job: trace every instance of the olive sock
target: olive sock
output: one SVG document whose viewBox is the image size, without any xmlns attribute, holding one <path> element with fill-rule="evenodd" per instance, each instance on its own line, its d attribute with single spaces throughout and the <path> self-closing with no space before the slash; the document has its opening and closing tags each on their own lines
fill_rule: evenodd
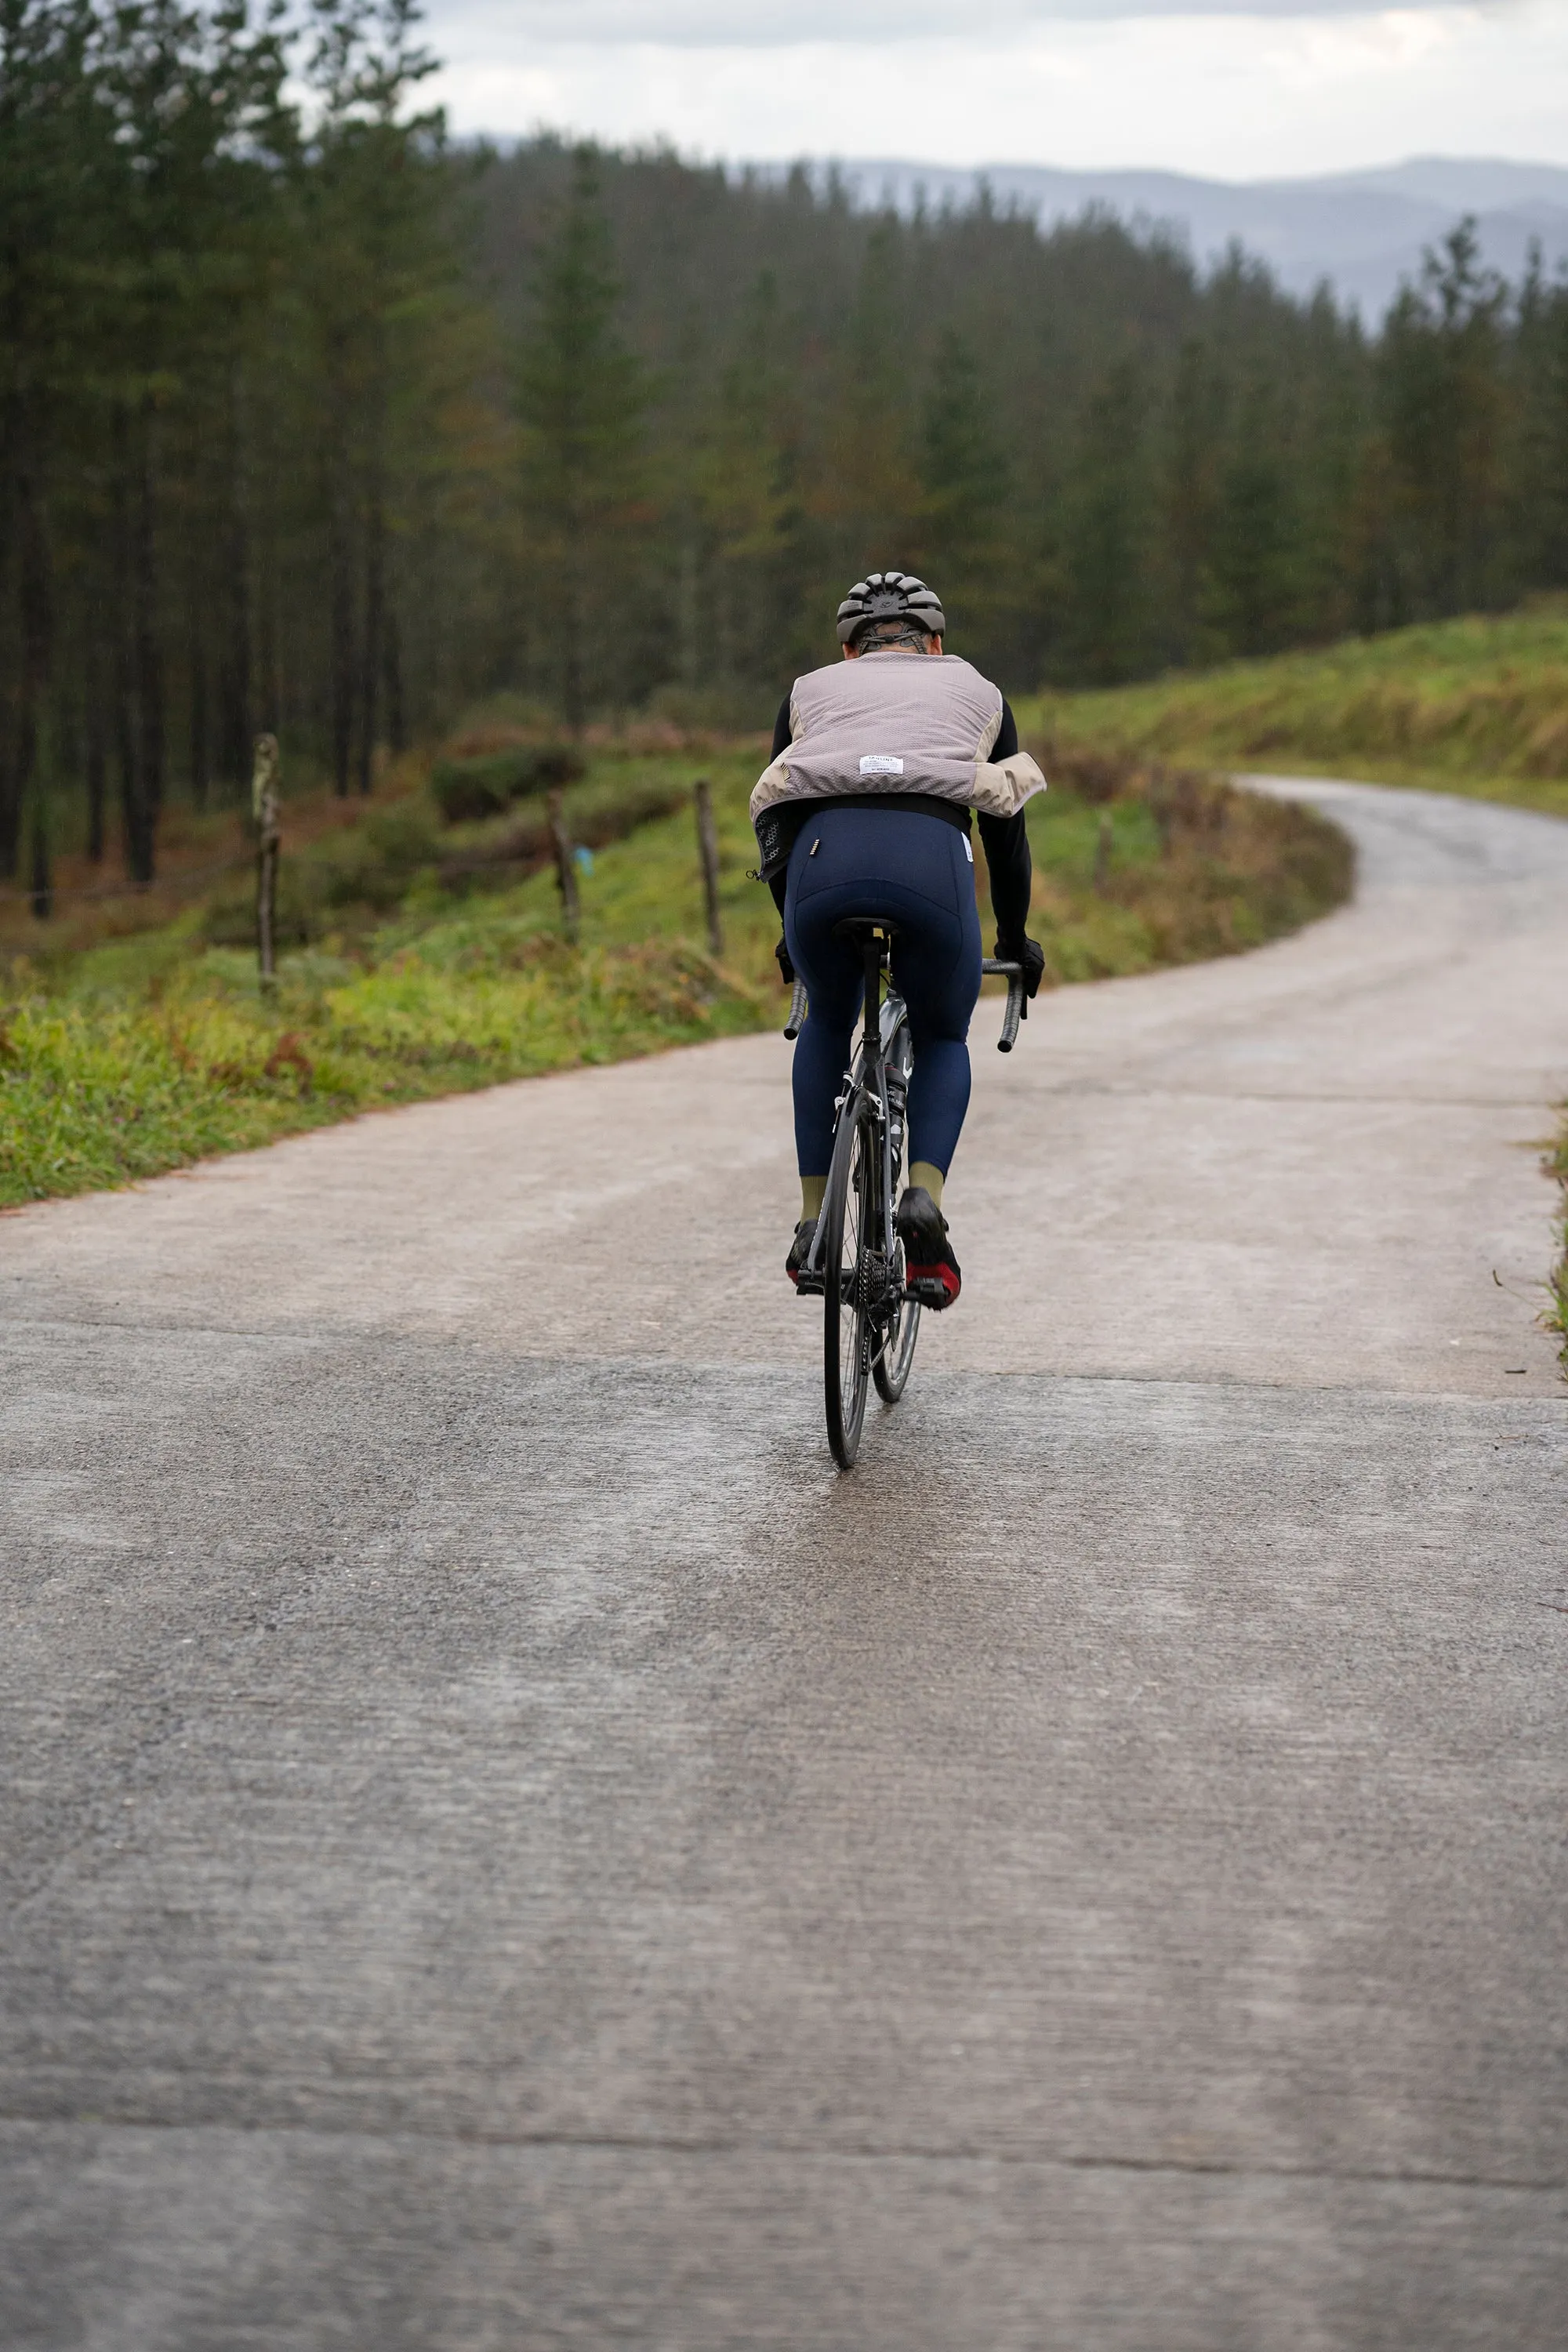
<svg viewBox="0 0 1568 2352">
<path fill-rule="evenodd" d="M 939 1210 L 942 1205 L 944 1180 L 943 1171 L 931 1163 L 913 1160 L 910 1164 L 909 1181 L 910 1187 L 921 1187 L 926 1190 Z"/>
<path fill-rule="evenodd" d="M 826 1175 L 816 1176 L 802 1175 L 800 1179 L 802 1193 L 802 1219 L 815 1221 L 820 1213 L 825 1195 L 827 1180 Z"/>
</svg>

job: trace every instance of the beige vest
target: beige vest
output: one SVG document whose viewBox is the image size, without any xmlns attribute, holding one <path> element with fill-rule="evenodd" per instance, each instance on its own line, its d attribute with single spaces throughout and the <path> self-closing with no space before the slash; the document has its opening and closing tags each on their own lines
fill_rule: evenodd
<svg viewBox="0 0 1568 2352">
<path fill-rule="evenodd" d="M 962 658 L 896 649 L 837 663 L 798 677 L 790 696 L 792 742 L 761 776 L 750 799 L 752 822 L 773 802 L 879 793 L 928 793 L 1000 816 L 1012 816 L 1047 782 L 1034 760 L 1021 751 L 996 764 L 988 759 L 1002 722 L 1002 693 Z"/>
</svg>

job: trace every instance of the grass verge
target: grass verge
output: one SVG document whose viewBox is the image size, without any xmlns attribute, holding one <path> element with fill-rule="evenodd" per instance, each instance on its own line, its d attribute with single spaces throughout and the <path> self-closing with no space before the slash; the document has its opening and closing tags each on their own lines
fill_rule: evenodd
<svg viewBox="0 0 1568 2352">
<path fill-rule="evenodd" d="M 353 1113 L 579 1064 L 606 1061 L 754 1028 L 761 1010 L 755 996 L 694 950 L 661 945 L 574 953 L 552 939 L 533 936 L 437 960 L 393 954 L 372 970 L 335 971 L 329 958 L 289 971 L 274 1001 L 262 1002 L 248 973 L 211 956 L 150 1003 L 74 1003 L 33 997 L 12 1007 L 0 1032 L 0 1203 L 110 1186 L 340 1119 Z"/>
<path fill-rule="evenodd" d="M 1404 630 L 1315 651 L 1234 664 L 1115 689 L 1048 695 L 1019 706 L 1020 721 L 1061 744 L 1234 768 L 1342 774 L 1488 798 L 1568 816 L 1568 604 L 1559 599 L 1506 616 L 1478 616 Z"/>
<path fill-rule="evenodd" d="M 581 944 L 563 943 L 554 881 L 525 811 L 499 817 L 492 828 L 440 828 L 416 793 L 297 849 L 286 903 L 293 941 L 274 995 L 258 992 L 243 898 L 226 889 L 172 921 L 42 965 L 16 959 L 0 986 L 0 1206 L 116 1185 L 375 1108 L 575 1066 L 610 1061 L 782 1023 L 772 897 L 744 876 L 756 853 L 745 809 L 759 755 L 746 743 L 701 756 L 597 757 L 570 803 L 603 843 L 584 877 Z M 1067 757 L 1029 818 L 1037 873 L 1032 926 L 1046 946 L 1049 984 L 1138 971 L 1252 947 L 1327 910 L 1348 892 L 1352 860 L 1342 835 L 1310 811 L 1134 762 Z M 712 780 L 721 860 L 722 957 L 708 954 L 689 787 L 700 772 Z"/>
</svg>

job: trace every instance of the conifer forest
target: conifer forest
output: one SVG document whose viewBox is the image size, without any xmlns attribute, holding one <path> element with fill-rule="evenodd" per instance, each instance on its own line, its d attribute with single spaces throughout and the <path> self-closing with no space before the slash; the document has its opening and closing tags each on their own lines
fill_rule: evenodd
<svg viewBox="0 0 1568 2352">
<path fill-rule="evenodd" d="M 539 138 L 505 153 L 453 142 L 421 97 L 433 66 L 412 0 L 0 0 L 0 879 L 42 890 L 52 845 L 68 841 L 145 880 L 168 800 L 239 798 L 258 728 L 345 795 L 369 793 L 384 754 L 434 737 L 479 698 L 510 689 L 557 728 L 647 708 L 719 727 L 764 726 L 790 676 L 833 655 L 833 607 L 868 566 L 921 571 L 944 596 L 951 642 L 1011 690 L 1121 679 L 1478 609 L 1568 585 L 1568 281 L 1538 267 L 1511 286 L 1485 272 L 1461 226 L 1379 321 L 1285 296 L 1244 252 L 1200 270 L 1177 244 L 1093 215 L 1048 233 L 991 205 L 900 215 L 856 208 L 828 174 L 743 174 Z"/>
</svg>

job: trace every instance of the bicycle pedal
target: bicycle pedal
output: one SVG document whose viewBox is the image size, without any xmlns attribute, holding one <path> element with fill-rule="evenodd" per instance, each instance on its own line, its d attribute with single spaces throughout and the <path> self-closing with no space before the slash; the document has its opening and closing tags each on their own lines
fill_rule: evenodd
<svg viewBox="0 0 1568 2352">
<path fill-rule="evenodd" d="M 802 1271 L 796 1278 L 797 1295 L 803 1297 L 822 1297 L 825 1292 L 825 1277 L 821 1272 Z"/>
<path fill-rule="evenodd" d="M 910 1301 L 941 1309 L 949 1303 L 949 1292 L 939 1277 L 928 1276 L 910 1276 L 905 1285 L 905 1295 Z"/>
</svg>

